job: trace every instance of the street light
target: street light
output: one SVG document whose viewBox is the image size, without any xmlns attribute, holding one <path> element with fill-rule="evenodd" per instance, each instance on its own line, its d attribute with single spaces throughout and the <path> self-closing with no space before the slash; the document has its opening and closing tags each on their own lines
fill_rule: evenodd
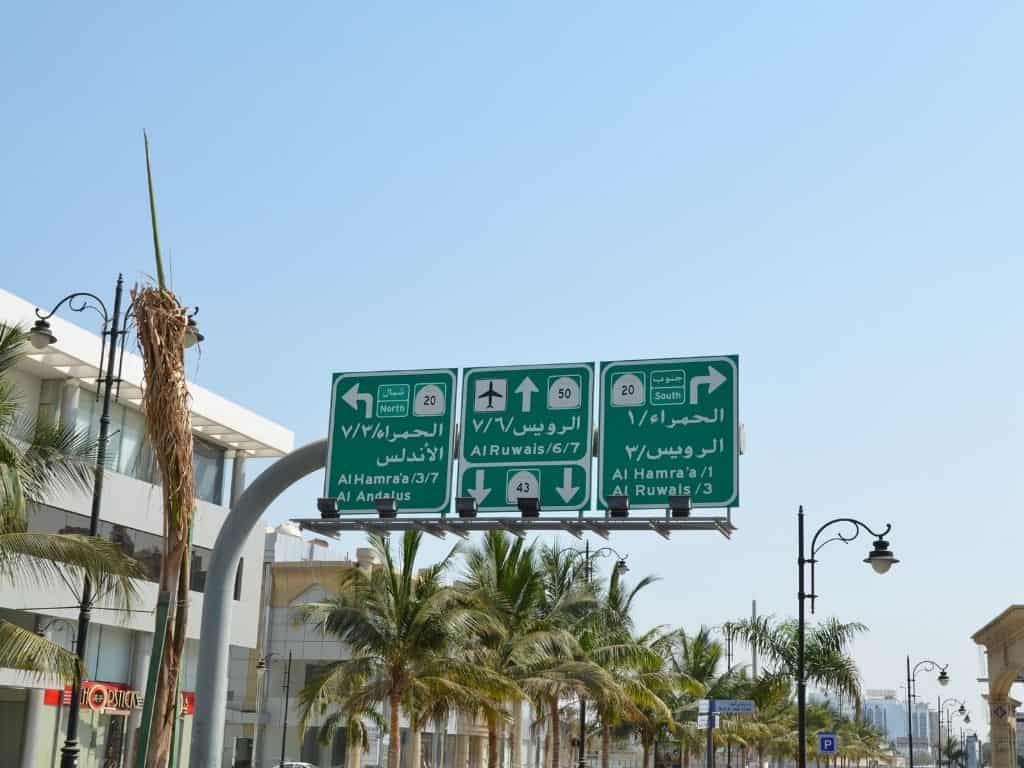
<svg viewBox="0 0 1024 768">
<path fill-rule="evenodd" d="M 952 713 L 950 707 L 954 704 L 960 704 L 955 713 L 964 718 L 965 723 L 969 723 L 970 721 L 965 704 L 962 700 L 952 697 L 943 700 L 938 696 L 937 719 L 937 741 L 938 745 L 937 754 L 937 768 L 941 768 L 941 762 L 944 745 L 942 734 L 943 711 L 946 711 L 947 738 L 947 742 L 952 740 L 951 731 Z"/>
<path fill-rule="evenodd" d="M 256 700 L 256 721 L 254 725 L 252 752 L 254 764 L 258 764 L 263 738 L 263 725 L 262 721 L 268 682 L 266 674 L 272 659 L 277 653 L 269 652 L 264 656 L 257 659 L 255 666 L 257 683 Z"/>
<path fill-rule="evenodd" d="M 113 386 L 120 381 L 120 364 L 123 360 L 125 340 L 133 318 L 132 307 L 122 315 L 124 277 L 119 274 L 116 283 L 112 312 L 108 312 L 106 305 L 97 295 L 87 292 L 75 292 L 64 297 L 47 314 L 36 308 L 37 319 L 28 334 L 29 343 L 37 350 L 45 349 L 57 341 L 48 320 L 65 304 L 73 312 L 95 311 L 102 319 L 100 363 L 103 405 L 100 419 L 90 519 L 89 536 L 96 537 L 98 532 L 112 399 L 116 399 Z M 66 739 L 61 751 L 61 768 L 77 768 L 80 751 L 78 735 L 82 677 L 77 673 L 72 682 Z M 93 599 L 91 582 L 86 574 L 83 579 L 75 644 L 75 652 L 83 669 Z M 195 309 L 189 317 L 196 341 L 203 340 L 194 321 Z"/>
<path fill-rule="evenodd" d="M 907 710 L 908 738 L 908 748 L 909 768 L 913 768 L 914 764 L 913 745 L 913 729 L 912 708 L 916 693 L 916 676 L 920 670 L 931 671 L 940 670 L 936 681 L 943 687 L 947 686 L 950 679 L 947 672 L 948 665 L 941 665 L 929 659 L 918 661 L 912 669 L 909 654 L 907 660 L 907 691 L 908 695 Z"/>
<path fill-rule="evenodd" d="M 810 598 L 812 615 L 815 607 L 815 566 L 818 552 L 827 544 L 833 541 L 851 542 L 859 536 L 862 530 L 875 537 L 874 545 L 864 562 L 870 564 L 876 573 L 884 574 L 898 561 L 889 548 L 889 544 L 884 538 L 892 528 L 891 523 L 879 534 L 864 523 L 852 518 L 836 518 L 825 523 L 814 534 L 811 541 L 810 558 L 805 557 L 804 511 L 802 505 L 798 509 L 798 635 L 797 662 L 798 710 L 798 768 L 806 768 L 806 691 L 805 668 L 805 601 Z M 839 532 L 818 544 L 819 536 L 829 527 L 842 524 L 851 525 L 853 531 Z M 811 593 L 805 593 L 805 564 L 811 565 Z"/>
<path fill-rule="evenodd" d="M 583 551 L 573 548 L 560 549 L 557 554 L 565 552 L 572 552 L 575 556 L 584 555 L 584 575 L 588 585 L 592 580 L 592 558 L 607 555 L 611 555 L 618 558 L 613 568 L 615 575 L 621 576 L 628 572 L 627 556 L 623 555 L 610 546 L 604 546 L 591 553 L 588 540 Z M 580 733 L 578 757 L 578 768 L 585 768 L 586 764 L 585 742 L 586 726 L 586 699 L 580 694 Z"/>
</svg>

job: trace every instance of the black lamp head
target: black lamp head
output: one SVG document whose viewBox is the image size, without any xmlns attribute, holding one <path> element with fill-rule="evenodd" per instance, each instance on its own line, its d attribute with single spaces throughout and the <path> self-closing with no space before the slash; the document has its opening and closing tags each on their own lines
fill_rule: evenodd
<svg viewBox="0 0 1024 768">
<path fill-rule="evenodd" d="M 869 554 L 863 561 L 868 564 L 879 574 L 884 574 L 895 564 L 899 562 L 894 556 L 889 547 L 889 542 L 879 536 L 875 541 L 872 549 Z"/>
<path fill-rule="evenodd" d="M 56 337 L 52 333 L 50 324 L 47 320 L 41 319 L 37 319 L 28 334 L 28 339 L 32 346 L 37 349 L 43 349 L 57 341 Z"/>
</svg>

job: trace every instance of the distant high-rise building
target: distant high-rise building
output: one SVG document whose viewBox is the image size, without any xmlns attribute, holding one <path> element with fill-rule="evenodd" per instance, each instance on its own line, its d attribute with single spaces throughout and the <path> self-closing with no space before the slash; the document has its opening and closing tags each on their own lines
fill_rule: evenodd
<svg viewBox="0 0 1024 768">
<path fill-rule="evenodd" d="M 896 689 L 869 689 L 866 693 L 863 709 L 864 719 L 884 733 L 892 745 L 905 755 L 908 751 L 907 724 L 907 708 L 905 700 L 899 698 Z M 924 702 L 916 701 L 912 709 L 912 721 L 915 762 L 923 765 L 933 762 L 932 737 L 934 730 L 928 705 Z"/>
</svg>

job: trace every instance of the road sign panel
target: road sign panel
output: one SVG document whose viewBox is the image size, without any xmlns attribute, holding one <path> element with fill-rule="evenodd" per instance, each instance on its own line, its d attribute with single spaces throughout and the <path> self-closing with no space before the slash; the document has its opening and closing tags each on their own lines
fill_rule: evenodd
<svg viewBox="0 0 1024 768">
<path fill-rule="evenodd" d="M 817 732 L 818 746 L 818 750 L 819 754 L 827 755 L 836 754 L 838 750 L 838 739 L 836 734 L 831 732 Z"/>
<path fill-rule="evenodd" d="M 755 704 L 753 700 L 744 700 L 700 699 L 697 701 L 698 713 L 703 714 L 710 712 L 712 703 L 714 704 L 714 710 L 716 713 L 735 714 L 753 714 L 755 711 Z"/>
<path fill-rule="evenodd" d="M 694 507 L 725 507 L 738 505 L 738 357 L 732 356 L 613 362 L 601 363 L 601 421 L 599 442 L 598 497 L 600 507 L 607 508 L 608 495 L 626 495 L 633 509 L 667 508 L 670 496 L 690 495 Z"/>
<path fill-rule="evenodd" d="M 713 729 L 718 727 L 719 723 L 719 719 L 717 715 L 705 714 L 698 714 L 697 725 L 698 730 L 707 730 L 709 726 Z"/>
<path fill-rule="evenodd" d="M 442 513 L 449 511 L 452 487 L 456 369 L 357 373 L 337 373 L 333 376 L 325 493 L 326 497 L 335 498 L 342 513 L 375 512 L 375 500 L 381 498 L 395 498 L 399 512 Z"/>
<path fill-rule="evenodd" d="M 715 699 L 715 712 L 722 714 L 753 714 L 755 711 L 755 704 L 753 700 L 719 700 Z"/>
<path fill-rule="evenodd" d="M 464 370 L 459 458 L 459 495 L 475 497 L 480 511 L 515 511 L 519 498 L 539 498 L 542 511 L 576 511 L 590 507 L 593 412 L 593 364 L 572 364 L 475 368 Z"/>
</svg>

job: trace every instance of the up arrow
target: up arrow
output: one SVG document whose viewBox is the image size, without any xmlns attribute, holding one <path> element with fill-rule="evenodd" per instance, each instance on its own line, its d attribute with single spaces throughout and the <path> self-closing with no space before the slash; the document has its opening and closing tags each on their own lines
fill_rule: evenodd
<svg viewBox="0 0 1024 768">
<path fill-rule="evenodd" d="M 475 487 L 468 489 L 468 493 L 475 499 L 478 505 L 482 505 L 492 489 L 483 487 L 484 481 L 484 471 L 479 469 L 475 471 Z"/>
<path fill-rule="evenodd" d="M 708 365 L 708 374 L 704 376 L 695 376 L 691 378 L 689 391 L 690 399 L 690 404 L 695 405 L 698 403 L 699 386 L 703 385 L 707 385 L 707 394 L 711 394 L 724 383 L 727 381 L 726 377 L 713 367 Z"/>
<path fill-rule="evenodd" d="M 365 418 L 371 418 L 373 409 L 373 395 L 359 392 L 359 383 L 357 382 L 348 390 L 344 394 L 342 398 L 347 404 L 355 410 L 359 411 L 359 402 L 362 401 L 365 406 Z"/>
<path fill-rule="evenodd" d="M 568 504 L 573 498 L 579 490 L 579 487 L 572 485 L 572 467 L 565 467 L 563 470 L 563 484 L 555 488 L 564 503 Z"/>
<path fill-rule="evenodd" d="M 531 411 L 531 403 L 532 395 L 540 390 L 528 375 L 514 391 L 522 396 L 522 412 L 525 413 Z"/>
</svg>

